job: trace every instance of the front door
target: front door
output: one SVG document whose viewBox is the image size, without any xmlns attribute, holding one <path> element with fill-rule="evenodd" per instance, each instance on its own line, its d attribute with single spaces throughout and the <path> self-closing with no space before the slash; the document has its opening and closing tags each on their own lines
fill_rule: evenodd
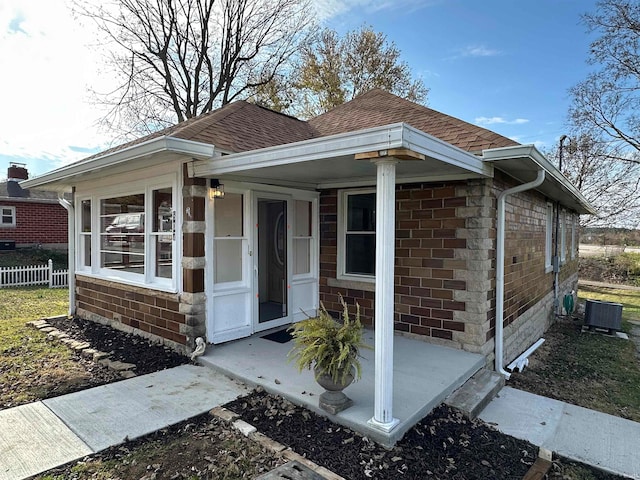
<svg viewBox="0 0 640 480">
<path fill-rule="evenodd" d="M 251 335 L 251 334 L 301 320 L 316 313 L 318 305 L 318 197 L 316 193 L 293 190 L 289 192 L 259 192 L 244 188 L 242 184 L 227 185 L 225 198 L 210 199 L 207 230 L 207 267 L 207 342 L 220 343 Z"/>
<path fill-rule="evenodd" d="M 256 295 L 254 330 L 259 331 L 289 323 L 289 257 L 290 247 L 288 221 L 288 208 L 289 202 L 286 198 L 270 196 L 266 198 L 258 195 L 256 202 L 255 243 L 254 267 Z"/>
</svg>

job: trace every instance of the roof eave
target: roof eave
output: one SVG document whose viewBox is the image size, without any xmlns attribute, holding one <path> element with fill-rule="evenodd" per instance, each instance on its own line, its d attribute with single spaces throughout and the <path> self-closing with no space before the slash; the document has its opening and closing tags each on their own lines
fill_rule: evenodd
<svg viewBox="0 0 640 480">
<path fill-rule="evenodd" d="M 537 189 L 548 196 L 550 195 L 544 188 L 545 184 L 554 184 L 564 195 L 556 195 L 551 198 L 573 208 L 580 214 L 597 214 L 597 210 L 551 162 L 533 145 L 518 145 L 493 149 L 483 150 L 483 160 L 492 163 L 496 168 L 521 181 L 526 182 L 529 178 L 520 178 L 523 168 L 529 168 L 533 176 L 540 167 L 546 171 L 546 181 Z M 523 165 L 523 161 L 528 162 Z"/>
<path fill-rule="evenodd" d="M 298 142 L 228 155 L 194 162 L 192 174 L 201 177 L 214 176 L 236 173 L 259 168 L 277 166 L 352 155 L 359 153 L 399 148 L 407 148 L 414 151 L 461 168 L 473 173 L 488 176 L 492 176 L 492 167 L 474 155 L 406 124 L 401 122 L 372 128 L 310 139 Z"/>
<path fill-rule="evenodd" d="M 107 154 L 82 160 L 33 178 L 20 182 L 21 188 L 33 188 L 56 184 L 67 184 L 71 179 L 98 169 L 112 166 L 138 158 L 148 156 L 162 152 L 170 152 L 187 155 L 193 158 L 200 159 L 213 157 L 215 149 L 213 145 L 167 136 L 163 136 Z"/>
</svg>

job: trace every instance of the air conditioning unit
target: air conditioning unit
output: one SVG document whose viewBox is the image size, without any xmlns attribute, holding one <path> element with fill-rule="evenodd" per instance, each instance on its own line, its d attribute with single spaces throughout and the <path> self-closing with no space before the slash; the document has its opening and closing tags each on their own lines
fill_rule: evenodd
<svg viewBox="0 0 640 480">
<path fill-rule="evenodd" d="M 585 325 L 592 329 L 597 328 L 606 329 L 611 332 L 616 331 L 620 331 L 622 328 L 622 312 L 623 304 L 596 300 L 586 300 L 585 317 Z"/>
</svg>

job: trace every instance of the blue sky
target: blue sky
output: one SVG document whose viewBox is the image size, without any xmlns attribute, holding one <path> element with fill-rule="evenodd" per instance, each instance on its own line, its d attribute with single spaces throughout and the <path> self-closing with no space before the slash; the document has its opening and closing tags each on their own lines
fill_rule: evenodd
<svg viewBox="0 0 640 480">
<path fill-rule="evenodd" d="M 580 20 L 580 14 L 596 9 L 594 0 L 326 0 L 320 4 L 324 23 L 342 33 L 369 24 L 395 42 L 416 75 L 421 77 L 430 89 L 428 103 L 431 108 L 485 127 L 523 143 L 534 143 L 542 148 L 551 146 L 565 131 L 566 114 L 569 103 L 568 89 L 583 78 L 591 68 L 586 62 L 591 38 Z M 0 64 L 4 73 L 0 76 L 0 133 L 0 178 L 5 178 L 9 161 L 26 163 L 31 175 L 38 175 L 107 147 L 111 136 L 95 127 L 102 111 L 88 99 L 87 87 L 109 88 L 110 78 L 98 56 L 86 46 L 94 38 L 91 31 L 78 25 L 71 16 L 65 0 L 3 0 L 0 4 Z"/>
</svg>

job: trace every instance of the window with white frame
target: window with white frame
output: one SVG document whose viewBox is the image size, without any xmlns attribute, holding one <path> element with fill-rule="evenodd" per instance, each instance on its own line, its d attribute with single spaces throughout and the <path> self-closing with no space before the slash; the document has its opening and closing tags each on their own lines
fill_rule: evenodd
<svg viewBox="0 0 640 480">
<path fill-rule="evenodd" d="M 354 278 L 367 280 L 373 278 L 375 274 L 375 259 L 376 239 L 375 228 L 376 206 L 376 197 L 375 190 L 358 190 L 354 191 L 340 191 L 339 206 L 339 231 L 338 244 L 339 254 L 338 277 Z"/>
<path fill-rule="evenodd" d="M 545 237 L 545 271 L 548 272 L 552 270 L 552 251 L 553 229 L 553 206 L 551 203 L 547 203 L 545 223 L 546 224 Z"/>
<path fill-rule="evenodd" d="M 87 199 L 80 201 L 80 216 L 79 223 L 80 227 L 79 232 L 79 257 L 78 268 L 81 270 L 85 270 L 90 269 L 91 265 L 92 250 L 91 245 L 92 227 L 91 200 Z"/>
<path fill-rule="evenodd" d="M 16 210 L 14 206 L 0 206 L 0 227 L 16 227 Z"/>
<path fill-rule="evenodd" d="M 224 199 L 214 199 L 214 242 L 215 256 L 214 283 L 221 284 L 242 281 L 244 268 L 243 263 L 243 250 L 248 244 L 248 239 L 244 230 L 244 209 L 245 195 L 238 193 L 226 192 Z"/>
<path fill-rule="evenodd" d="M 563 263 L 566 261 L 566 217 L 567 213 L 563 211 L 559 214 L 560 228 L 560 262 Z"/>
<path fill-rule="evenodd" d="M 139 183 L 126 193 L 108 194 L 98 194 L 89 198 L 79 198 L 78 209 L 78 270 L 88 273 L 111 278 L 116 277 L 128 282 L 174 290 L 176 277 L 175 252 L 175 196 L 176 188 L 174 184 L 146 185 Z"/>
<path fill-rule="evenodd" d="M 293 247 L 293 271 L 294 275 L 302 275 L 311 273 L 311 257 L 313 241 L 312 220 L 313 202 L 304 200 L 294 200 L 294 216 Z"/>
</svg>

